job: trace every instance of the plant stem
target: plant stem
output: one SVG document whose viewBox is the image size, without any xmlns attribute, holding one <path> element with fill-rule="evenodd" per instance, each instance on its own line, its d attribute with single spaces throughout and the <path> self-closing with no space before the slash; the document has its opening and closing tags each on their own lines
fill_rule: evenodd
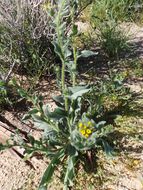
<svg viewBox="0 0 143 190">
<path fill-rule="evenodd" d="M 74 60 L 74 64 L 73 77 L 73 86 L 77 85 L 76 84 L 76 77 L 77 63 L 77 54 L 76 49 L 77 48 L 73 47 L 73 52 Z"/>
<path fill-rule="evenodd" d="M 65 110 L 68 111 L 68 98 L 66 97 L 67 93 L 67 89 L 65 85 L 65 63 L 63 60 L 62 65 L 61 81 L 62 91 L 62 92 L 64 96 L 65 106 Z"/>
<path fill-rule="evenodd" d="M 65 110 L 68 111 L 68 99 L 69 98 L 65 97 Z"/>
<path fill-rule="evenodd" d="M 64 94 L 65 88 L 65 64 L 63 60 L 62 64 L 61 77 L 61 81 L 62 91 Z"/>
<path fill-rule="evenodd" d="M 76 35 L 76 34 L 73 33 L 72 39 L 72 43 L 73 55 L 73 65 L 74 63 L 72 73 L 72 78 L 73 86 L 77 85 L 76 84 L 76 77 L 77 63 L 77 50 L 74 44 L 74 39 Z M 71 10 L 71 15 L 72 19 L 71 24 L 73 32 L 74 32 L 75 20 L 75 16 L 76 8 L 73 3 L 73 6 Z"/>
</svg>

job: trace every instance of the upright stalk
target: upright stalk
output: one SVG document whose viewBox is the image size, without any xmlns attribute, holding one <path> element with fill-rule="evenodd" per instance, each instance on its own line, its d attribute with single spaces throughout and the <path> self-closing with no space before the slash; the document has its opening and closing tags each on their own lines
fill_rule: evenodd
<svg viewBox="0 0 143 190">
<path fill-rule="evenodd" d="M 77 85 L 76 84 L 76 76 L 77 58 L 77 52 L 75 47 L 74 46 L 73 42 L 75 34 L 75 25 L 74 23 L 75 19 L 75 15 L 76 3 L 73 1 L 63 0 L 59 0 L 59 2 L 57 5 L 58 11 L 54 21 L 54 25 L 56 32 L 56 37 L 54 45 L 55 47 L 55 51 L 58 55 L 60 58 L 62 64 L 61 73 L 61 88 L 63 96 L 64 96 L 65 106 L 66 111 L 68 111 L 68 97 L 67 99 L 68 90 L 65 83 L 65 74 L 66 64 L 69 60 L 70 62 L 70 54 L 68 54 L 68 49 L 72 47 L 71 46 L 72 44 L 73 54 L 73 58 L 74 56 L 73 63 L 73 70 L 71 75 L 73 86 Z M 74 33 L 69 36 L 66 35 L 66 28 L 69 21 L 69 18 L 70 16 L 73 32 Z"/>
<path fill-rule="evenodd" d="M 73 51 L 73 62 L 72 77 L 72 85 L 75 86 L 76 84 L 76 77 L 77 63 L 77 50 L 74 44 L 74 38 L 76 34 L 75 30 L 74 32 L 75 28 L 74 30 L 75 24 L 75 14 L 74 16 L 75 12 L 75 8 L 76 10 L 75 5 L 73 2 L 73 6 L 71 10 L 71 14 L 72 22 L 71 22 L 73 30 L 72 39 L 72 45 L 73 49 L 72 47 Z"/>
<path fill-rule="evenodd" d="M 57 48 L 60 48 L 60 53 L 59 55 L 62 63 L 61 76 L 61 89 L 64 96 L 65 104 L 65 110 L 68 111 L 68 101 L 66 97 L 65 98 L 66 93 L 65 80 L 65 65 L 66 59 L 63 47 L 64 44 L 63 43 L 64 29 L 61 28 L 61 22 L 63 19 L 61 15 L 63 14 L 61 14 L 65 5 L 65 0 L 63 0 L 61 3 L 60 10 L 59 8 L 56 22 L 56 24 L 57 40 L 58 44 L 59 47 Z"/>
<path fill-rule="evenodd" d="M 72 79 L 73 77 L 73 86 L 77 85 L 76 84 L 76 77 L 77 63 L 77 51 L 75 47 L 73 47 L 73 53 L 74 61 L 74 65 L 73 69 L 74 67 L 73 72 L 72 76 L 73 75 Z"/>
<path fill-rule="evenodd" d="M 62 62 L 62 66 L 61 75 L 61 85 L 62 91 L 64 94 L 65 90 L 65 64 L 66 63 Z"/>
<path fill-rule="evenodd" d="M 67 89 L 65 85 L 65 63 L 63 60 L 62 65 L 61 77 L 62 87 L 62 92 L 64 96 L 65 106 L 65 110 L 68 111 L 68 98 L 66 97 L 67 93 Z"/>
</svg>

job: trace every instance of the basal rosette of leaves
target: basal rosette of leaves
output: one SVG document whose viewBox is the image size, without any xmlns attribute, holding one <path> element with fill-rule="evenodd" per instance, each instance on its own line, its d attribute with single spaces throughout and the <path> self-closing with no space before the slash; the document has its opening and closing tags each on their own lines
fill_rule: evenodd
<svg viewBox="0 0 143 190">
<path fill-rule="evenodd" d="M 91 117 L 90 119 L 88 110 L 90 110 L 90 105 L 84 109 L 84 94 L 88 93 L 91 89 L 86 86 L 77 86 L 73 87 L 69 87 L 68 90 L 67 101 L 68 99 L 68 112 L 65 108 L 65 103 L 63 95 L 52 97 L 56 104 L 56 108 L 52 112 L 48 105 L 43 105 L 42 100 L 38 99 L 33 109 L 32 109 L 24 116 L 23 120 L 27 120 L 28 118 L 32 118 L 35 126 L 38 128 L 43 130 L 43 141 L 46 142 L 47 149 L 45 151 L 46 155 L 50 156 L 51 162 L 48 167 L 44 174 L 39 187 L 39 190 L 46 190 L 48 184 L 55 170 L 57 165 L 60 164 L 61 160 L 67 160 L 63 163 L 66 164 L 66 171 L 64 179 L 64 183 L 65 189 L 73 185 L 73 179 L 75 175 L 75 167 L 80 161 L 80 154 L 82 153 L 86 154 L 90 151 L 96 149 L 96 147 L 100 145 L 104 147 L 105 150 L 109 149 L 109 145 L 104 139 L 105 135 L 102 130 L 106 122 L 104 121 L 96 122 L 96 117 L 94 121 Z M 31 155 L 38 150 L 34 149 L 30 153 Z M 33 97 L 33 102 L 35 101 Z M 23 97 L 25 96 L 23 93 Z"/>
</svg>

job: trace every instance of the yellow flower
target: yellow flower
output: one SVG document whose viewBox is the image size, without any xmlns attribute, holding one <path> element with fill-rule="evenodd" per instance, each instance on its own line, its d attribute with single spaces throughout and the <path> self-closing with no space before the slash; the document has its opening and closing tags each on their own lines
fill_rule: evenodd
<svg viewBox="0 0 143 190">
<path fill-rule="evenodd" d="M 78 123 L 79 131 L 83 137 L 84 136 L 86 138 L 87 138 L 92 134 L 93 124 L 91 121 L 89 121 L 85 123 L 81 122 Z"/>
<path fill-rule="evenodd" d="M 89 134 L 87 134 L 83 135 L 87 138 L 89 137 Z"/>
<path fill-rule="evenodd" d="M 84 130 L 80 130 L 80 133 L 83 135 L 85 135 L 86 131 Z"/>
<path fill-rule="evenodd" d="M 87 134 L 91 134 L 93 132 L 89 129 L 87 129 L 86 132 Z"/>
<path fill-rule="evenodd" d="M 80 122 L 78 126 L 80 127 L 78 128 L 82 128 L 83 126 L 84 125 Z"/>
<path fill-rule="evenodd" d="M 83 128 L 86 129 L 87 127 L 85 124 Z"/>
<path fill-rule="evenodd" d="M 88 121 L 88 126 L 91 126 L 92 125 L 91 121 Z"/>
</svg>

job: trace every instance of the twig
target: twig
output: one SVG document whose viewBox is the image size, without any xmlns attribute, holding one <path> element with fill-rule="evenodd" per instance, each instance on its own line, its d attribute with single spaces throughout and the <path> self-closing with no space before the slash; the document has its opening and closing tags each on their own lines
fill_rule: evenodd
<svg viewBox="0 0 143 190">
<path fill-rule="evenodd" d="M 4 80 L 6 82 L 8 82 L 8 80 L 12 73 L 15 66 L 16 62 L 14 61 L 7 75 Z"/>
</svg>

